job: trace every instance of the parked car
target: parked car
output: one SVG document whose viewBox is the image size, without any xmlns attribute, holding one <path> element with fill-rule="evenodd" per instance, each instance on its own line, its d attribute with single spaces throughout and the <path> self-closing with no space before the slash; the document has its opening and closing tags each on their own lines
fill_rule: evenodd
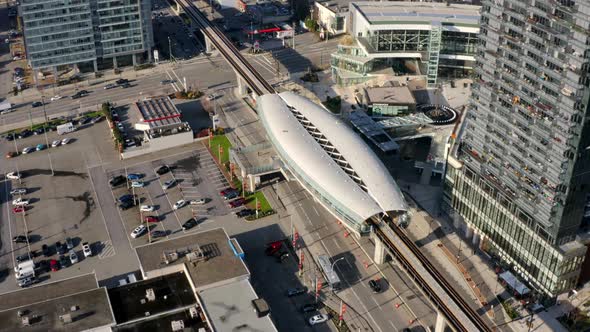
<svg viewBox="0 0 590 332">
<path fill-rule="evenodd" d="M 11 195 L 20 195 L 28 193 L 26 188 L 13 188 L 10 192 Z"/>
<path fill-rule="evenodd" d="M 306 304 L 301 307 L 301 311 L 304 313 L 307 313 L 316 311 L 318 309 L 318 305 L 314 303 L 310 303 Z"/>
<path fill-rule="evenodd" d="M 26 147 L 22 150 L 22 154 L 27 154 L 32 152 L 36 150 L 36 148 L 34 147 Z"/>
<path fill-rule="evenodd" d="M 283 252 L 279 252 L 276 254 L 276 258 L 277 262 L 281 263 L 285 261 L 289 257 L 289 253 L 286 251 L 281 251 Z"/>
<path fill-rule="evenodd" d="M 30 237 L 22 235 L 18 235 L 14 237 L 13 238 L 13 242 L 16 243 L 26 243 L 31 241 L 30 238 Z"/>
<path fill-rule="evenodd" d="M 170 171 L 170 169 L 167 165 L 163 165 L 156 169 L 156 173 L 159 175 L 161 175 L 165 174 Z"/>
<path fill-rule="evenodd" d="M 73 140 L 70 138 L 66 138 L 62 139 L 61 143 L 62 145 L 66 145 L 70 143 Z"/>
<path fill-rule="evenodd" d="M 246 202 L 245 198 L 243 198 L 241 197 L 237 199 L 230 202 L 229 204 L 231 208 L 236 208 L 241 206 L 245 204 Z"/>
<path fill-rule="evenodd" d="M 368 283 L 369 286 L 373 292 L 374 293 L 380 293 L 382 289 L 381 288 L 380 284 L 378 279 L 376 280 L 370 280 Z"/>
<path fill-rule="evenodd" d="M 145 216 L 144 218 L 144 222 L 149 223 L 154 223 L 159 221 L 157 217 L 153 216 Z"/>
<path fill-rule="evenodd" d="M 141 188 L 145 186 L 145 183 L 142 181 L 134 181 L 131 183 L 131 187 L 136 188 Z"/>
<path fill-rule="evenodd" d="M 134 195 L 130 194 L 125 194 L 117 198 L 117 202 L 121 203 L 129 201 L 133 201 L 135 197 Z"/>
<path fill-rule="evenodd" d="M 15 180 L 21 179 L 22 175 L 21 173 L 14 172 L 10 172 L 6 174 L 6 178 L 10 179 Z"/>
<path fill-rule="evenodd" d="M 327 315 L 323 314 L 317 314 L 319 315 L 315 315 L 310 318 L 309 319 L 309 324 L 311 325 L 315 325 L 320 324 L 326 322 L 329 318 Z"/>
<path fill-rule="evenodd" d="M 183 199 L 181 199 L 174 203 L 173 208 L 175 210 L 179 209 L 185 206 L 186 204 L 187 206 L 187 202 Z"/>
<path fill-rule="evenodd" d="M 84 257 L 89 257 L 93 254 L 90 246 L 88 242 L 83 242 L 82 245 Z"/>
<path fill-rule="evenodd" d="M 23 206 L 16 206 L 18 207 L 13 207 L 12 211 L 16 214 L 24 212 L 26 208 Z"/>
<path fill-rule="evenodd" d="M 56 140 L 51 143 L 51 147 L 59 147 L 57 146 L 61 145 L 61 140 Z"/>
<path fill-rule="evenodd" d="M 144 225 L 140 225 L 134 229 L 130 235 L 132 238 L 136 238 L 140 236 L 147 231 L 147 227 Z"/>
<path fill-rule="evenodd" d="M 39 144 L 36 146 L 36 150 L 39 151 L 46 149 L 48 147 L 44 144 Z"/>
<path fill-rule="evenodd" d="M 50 263 L 50 267 L 51 271 L 55 272 L 59 270 L 59 264 L 57 260 L 53 259 L 51 259 L 49 265 Z"/>
<path fill-rule="evenodd" d="M 127 179 L 131 181 L 138 180 L 142 178 L 143 178 L 144 175 L 143 174 L 135 173 L 131 173 L 127 175 Z"/>
<path fill-rule="evenodd" d="M 305 287 L 295 287 L 297 288 L 292 288 L 287 290 L 287 295 L 288 297 L 292 297 L 304 294 L 307 292 L 307 288 Z"/>
<path fill-rule="evenodd" d="M 175 179 L 171 179 L 171 180 L 164 182 L 163 186 L 162 184 L 162 189 L 165 190 L 169 189 L 170 188 L 176 184 L 176 180 Z"/>
<path fill-rule="evenodd" d="M 70 250 L 69 253 L 69 258 L 72 265 L 78 263 L 78 256 L 75 250 Z"/>
<path fill-rule="evenodd" d="M 283 241 L 275 241 L 266 244 L 265 253 L 266 255 L 271 256 L 280 251 L 283 245 Z"/>
<path fill-rule="evenodd" d="M 70 264 L 70 260 L 64 255 L 60 255 L 59 257 L 59 261 L 61 268 L 65 268 L 69 266 Z"/>
<path fill-rule="evenodd" d="M 69 237 L 68 236 L 65 240 L 65 243 L 68 250 L 70 250 L 74 248 L 75 247 L 74 244 L 73 240 Z"/>
<path fill-rule="evenodd" d="M 128 200 L 130 201 L 125 201 L 123 202 L 118 206 L 120 210 L 127 210 L 132 207 L 136 205 L 135 204 L 133 200 Z"/>
<path fill-rule="evenodd" d="M 251 209 L 244 209 L 237 212 L 236 213 L 237 216 L 240 217 L 246 217 L 255 214 L 255 210 Z"/>
<path fill-rule="evenodd" d="M 206 201 L 208 201 L 204 198 L 200 198 L 202 199 L 193 200 L 189 201 L 189 204 L 192 205 L 202 205 L 206 204 Z"/>
<path fill-rule="evenodd" d="M 46 244 L 43 244 L 42 247 L 42 252 L 43 256 L 47 257 L 51 256 L 51 251 L 50 247 Z"/>
<path fill-rule="evenodd" d="M 182 225 L 182 229 L 185 231 L 190 229 L 198 225 L 198 223 L 196 219 L 195 218 L 191 218 Z"/>
<path fill-rule="evenodd" d="M 66 250 L 66 246 L 60 242 L 58 240 L 55 245 L 57 253 L 60 255 L 61 255 L 65 254 Z"/>
<path fill-rule="evenodd" d="M 222 189 L 224 190 L 220 191 L 220 195 L 223 196 L 224 196 L 228 193 L 231 192 L 236 191 L 235 189 L 230 187 L 231 188 Z"/>
<path fill-rule="evenodd" d="M 119 175 L 111 178 L 111 180 L 109 180 L 109 183 L 111 187 L 116 187 L 126 182 L 126 180 L 124 176 L 123 175 Z"/>
<path fill-rule="evenodd" d="M 7 152 L 5 156 L 8 159 L 14 158 L 14 157 L 18 156 L 18 152 L 11 151 L 13 152 Z"/>
<path fill-rule="evenodd" d="M 223 196 L 225 200 L 229 200 L 235 198 L 239 195 L 238 191 L 234 191 L 236 190 L 232 191 L 231 191 L 227 193 Z"/>
<path fill-rule="evenodd" d="M 37 282 L 37 280 L 34 276 L 30 276 L 22 279 L 18 279 L 18 285 L 23 288 L 28 287 L 32 285 Z"/>
<path fill-rule="evenodd" d="M 140 211 L 143 212 L 151 212 L 155 210 L 155 207 L 151 205 L 141 205 L 140 207 Z"/>
<path fill-rule="evenodd" d="M 20 197 L 12 201 L 12 205 L 17 206 L 25 206 L 29 205 L 30 202 L 29 199 L 24 199 Z"/>
<path fill-rule="evenodd" d="M 167 236 L 167 232 L 166 231 L 156 230 L 154 231 L 152 231 L 150 235 L 153 238 L 158 238 Z"/>
</svg>

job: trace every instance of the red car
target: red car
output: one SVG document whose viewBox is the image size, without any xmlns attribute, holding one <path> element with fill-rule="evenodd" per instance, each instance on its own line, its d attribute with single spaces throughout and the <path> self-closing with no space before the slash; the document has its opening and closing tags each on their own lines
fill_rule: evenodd
<svg viewBox="0 0 590 332">
<path fill-rule="evenodd" d="M 221 191 L 220 190 L 220 195 L 223 196 L 224 196 L 228 193 L 234 190 L 236 190 L 230 187 L 225 189 Z"/>
<path fill-rule="evenodd" d="M 229 204 L 231 208 L 235 208 L 244 205 L 246 202 L 245 198 L 239 198 L 232 201 Z"/>
<path fill-rule="evenodd" d="M 282 247 L 283 245 L 283 241 L 276 241 L 266 244 L 265 254 L 270 256 L 274 254 L 279 251 Z"/>
<path fill-rule="evenodd" d="M 151 221 L 151 223 L 158 222 L 158 218 L 153 216 L 145 216 L 144 218 L 144 222 L 150 223 Z"/>
<path fill-rule="evenodd" d="M 21 213 L 25 211 L 25 207 L 21 206 L 17 206 L 12 209 L 13 213 Z"/>
<path fill-rule="evenodd" d="M 58 260 L 52 259 L 49 264 L 51 271 L 55 272 L 59 270 L 59 265 L 57 261 Z"/>
</svg>

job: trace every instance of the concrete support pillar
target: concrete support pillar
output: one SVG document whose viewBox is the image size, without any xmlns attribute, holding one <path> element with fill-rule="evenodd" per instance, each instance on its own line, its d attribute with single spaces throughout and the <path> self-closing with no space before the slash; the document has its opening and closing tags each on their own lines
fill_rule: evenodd
<svg viewBox="0 0 590 332">
<path fill-rule="evenodd" d="M 378 238 L 374 236 L 375 245 L 374 262 L 379 265 L 385 263 L 386 250 L 385 246 L 382 241 Z"/>
<path fill-rule="evenodd" d="M 98 72 L 98 67 L 97 60 L 93 60 L 94 71 L 95 73 Z"/>
<path fill-rule="evenodd" d="M 74 71 L 75 75 L 76 74 L 80 72 L 79 69 L 78 65 L 76 64 L 73 65 Z"/>
<path fill-rule="evenodd" d="M 434 332 L 444 332 L 444 331 L 446 324 L 444 316 L 440 311 L 437 311 L 437 315 Z"/>
<path fill-rule="evenodd" d="M 237 72 L 236 72 L 238 87 L 237 85 L 236 91 L 239 96 L 245 96 L 247 93 L 247 87 L 246 83 Z"/>
<path fill-rule="evenodd" d="M 137 66 L 137 54 L 132 54 L 132 62 L 134 67 Z"/>
<path fill-rule="evenodd" d="M 116 56 L 114 57 L 113 58 L 113 65 L 114 69 L 117 69 L 118 68 Z"/>
<path fill-rule="evenodd" d="M 210 39 L 209 39 L 206 35 L 204 39 L 205 43 L 205 52 L 207 53 L 211 53 L 213 49 L 213 45 Z"/>
<path fill-rule="evenodd" d="M 148 55 L 148 59 L 149 63 L 152 63 L 154 61 L 153 56 L 153 50 L 150 46 L 147 51 Z"/>
<path fill-rule="evenodd" d="M 53 66 L 52 68 L 52 72 L 54 80 L 57 85 L 58 82 L 58 75 L 57 66 Z"/>
<path fill-rule="evenodd" d="M 248 187 L 250 191 L 254 192 L 256 188 L 256 183 L 255 178 L 257 177 L 250 175 L 248 177 L 249 182 L 248 183 Z"/>
<path fill-rule="evenodd" d="M 38 74 L 39 74 L 38 70 L 34 69 L 33 72 L 33 80 L 35 85 L 39 84 L 38 83 Z"/>
</svg>

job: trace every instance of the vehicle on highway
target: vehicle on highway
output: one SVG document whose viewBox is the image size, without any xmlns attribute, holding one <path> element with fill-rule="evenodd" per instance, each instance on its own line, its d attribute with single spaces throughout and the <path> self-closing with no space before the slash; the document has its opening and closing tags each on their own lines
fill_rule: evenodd
<svg viewBox="0 0 590 332">
<path fill-rule="evenodd" d="M 124 176 L 122 175 L 112 177 L 109 181 L 109 185 L 112 187 L 116 187 L 126 182 L 126 180 Z"/>
<path fill-rule="evenodd" d="M 155 171 L 158 175 L 162 175 L 168 173 L 170 170 L 169 166 L 165 165 L 163 165 L 156 169 Z"/>
<path fill-rule="evenodd" d="M 61 254 L 60 253 L 59 260 L 59 261 L 61 268 L 66 268 L 66 267 L 70 266 L 70 261 L 65 255 Z"/>
<path fill-rule="evenodd" d="M 34 108 L 38 107 L 43 106 L 43 102 L 37 101 L 35 102 L 34 102 L 31 104 L 33 108 Z"/>
<path fill-rule="evenodd" d="M 59 241 L 58 240 L 55 244 L 56 250 L 59 255 L 62 255 L 66 253 L 67 247 Z"/>
<path fill-rule="evenodd" d="M 119 79 L 115 82 L 117 85 L 121 85 L 124 84 L 129 83 L 129 80 L 127 79 L 121 79 L 123 78 Z"/>
<path fill-rule="evenodd" d="M 223 196 L 225 200 L 229 200 L 238 197 L 239 194 L 238 191 L 234 190 L 227 193 Z"/>
<path fill-rule="evenodd" d="M 14 237 L 13 238 L 13 242 L 16 243 L 24 243 L 31 242 L 30 237 L 22 235 L 18 235 Z"/>
<path fill-rule="evenodd" d="M 51 259 L 49 263 L 51 271 L 55 272 L 59 270 L 59 264 L 57 260 L 53 259 Z"/>
<path fill-rule="evenodd" d="M 52 97 L 51 98 L 50 100 L 52 101 L 56 101 L 59 100 L 63 98 L 64 97 L 60 95 L 56 95 Z"/>
<path fill-rule="evenodd" d="M 141 205 L 140 207 L 140 211 L 143 212 L 151 212 L 155 210 L 155 206 L 151 205 Z"/>
<path fill-rule="evenodd" d="M 19 195 L 28 193 L 26 188 L 13 188 L 10 192 L 11 195 Z"/>
<path fill-rule="evenodd" d="M 51 251 L 50 247 L 46 244 L 43 244 L 42 247 L 42 252 L 43 256 L 47 257 L 51 256 Z"/>
<path fill-rule="evenodd" d="M 21 178 L 22 176 L 22 174 L 15 172 L 10 172 L 6 174 L 6 178 L 11 179 L 17 180 Z"/>
<path fill-rule="evenodd" d="M 112 89 L 116 87 L 118 87 L 116 86 L 118 85 L 112 83 L 108 84 L 105 86 L 104 87 L 105 90 Z"/>
<path fill-rule="evenodd" d="M 127 88 L 131 87 L 131 84 L 129 83 L 124 83 L 119 86 L 122 88 Z"/>
<path fill-rule="evenodd" d="M 320 314 L 316 315 L 312 316 L 314 317 L 309 318 L 309 324 L 313 326 L 314 325 L 320 324 L 325 322 L 330 318 L 326 315 L 324 314 Z"/>
<path fill-rule="evenodd" d="M 136 238 L 140 236 L 147 231 L 147 227 L 144 225 L 140 225 L 134 229 L 130 235 L 132 238 Z"/>
<path fill-rule="evenodd" d="M 255 214 L 255 210 L 251 209 L 244 209 L 237 212 L 236 211 L 236 216 L 241 218 L 244 217 L 246 217 Z"/>
<path fill-rule="evenodd" d="M 162 185 L 162 189 L 165 190 L 166 190 L 170 188 L 176 184 L 176 180 L 174 179 L 170 179 L 172 180 L 167 181 Z"/>
<path fill-rule="evenodd" d="M 182 229 L 185 231 L 190 229 L 198 225 L 198 223 L 196 219 L 195 218 L 191 218 L 182 225 Z"/>
<path fill-rule="evenodd" d="M 167 232 L 166 231 L 156 230 L 154 231 L 152 231 L 150 235 L 153 238 L 158 238 L 167 236 Z"/>
<path fill-rule="evenodd" d="M 187 205 L 187 202 L 183 199 L 181 199 L 174 203 L 173 208 L 175 210 L 179 209 Z"/>
<path fill-rule="evenodd" d="M 160 81 L 161 86 L 162 85 L 171 84 L 175 82 L 175 80 L 167 79 Z"/>
<path fill-rule="evenodd" d="M 12 201 L 12 205 L 17 206 L 26 206 L 30 203 L 29 199 L 24 199 L 20 197 Z"/>
<path fill-rule="evenodd" d="M 310 303 L 306 304 L 301 307 L 301 311 L 304 313 L 315 312 L 317 309 L 318 311 L 318 305 L 314 303 Z"/>
<path fill-rule="evenodd" d="M 78 263 L 78 256 L 75 250 L 70 250 L 69 253 L 69 258 L 72 265 Z"/>
<path fill-rule="evenodd" d="M 5 156 L 8 159 L 14 158 L 14 157 L 18 156 L 18 152 L 11 151 L 13 152 L 7 152 Z"/>
<path fill-rule="evenodd" d="M 13 207 L 12 209 L 13 213 L 18 214 L 18 213 L 22 213 L 27 210 L 26 209 L 26 208 L 22 206 L 16 206 L 18 207 Z"/>
<path fill-rule="evenodd" d="M 207 200 L 206 198 L 199 198 L 201 199 L 194 200 L 190 200 L 189 203 L 191 205 L 202 205 L 206 204 Z"/>
<path fill-rule="evenodd" d="M 65 138 L 61 140 L 62 144 L 63 145 L 65 145 L 69 144 L 72 140 L 72 138 Z"/>
<path fill-rule="evenodd" d="M 36 148 L 34 147 L 26 147 L 22 150 L 22 154 L 26 154 L 36 151 Z"/>
<path fill-rule="evenodd" d="M 81 90 L 75 93 L 75 94 L 70 97 L 73 99 L 77 99 L 89 95 L 89 91 L 85 90 Z"/>
<path fill-rule="evenodd" d="M 44 144 L 39 144 L 36 146 L 36 150 L 39 151 L 46 149 L 48 147 Z"/>
<path fill-rule="evenodd" d="M 157 217 L 155 216 L 145 216 L 144 218 L 144 222 L 149 223 L 154 223 L 159 221 Z"/>
<path fill-rule="evenodd" d="M 74 248 L 75 247 L 74 244 L 73 240 L 69 237 L 68 236 L 65 240 L 65 243 L 68 250 L 70 250 Z"/>
<path fill-rule="evenodd" d="M 142 178 L 143 178 L 144 175 L 139 173 L 131 173 L 127 175 L 127 179 L 130 180 L 138 180 Z"/>
<path fill-rule="evenodd" d="M 287 290 L 287 295 L 288 297 L 292 297 L 304 294 L 307 292 L 307 288 L 305 287 L 295 287 L 297 288 L 292 288 Z"/>
<path fill-rule="evenodd" d="M 370 280 L 368 283 L 368 284 L 370 288 L 373 292 L 374 293 L 380 293 L 382 289 L 379 283 L 379 279 L 375 280 Z"/>
<path fill-rule="evenodd" d="M 136 188 L 141 188 L 145 186 L 145 183 L 142 181 L 134 181 L 131 183 L 131 187 Z"/>
<path fill-rule="evenodd" d="M 82 246 L 84 257 L 89 257 L 93 255 L 92 250 L 88 242 L 84 242 L 83 244 L 82 242 Z"/>
<path fill-rule="evenodd" d="M 246 203 L 246 199 L 241 197 L 237 199 L 230 202 L 229 204 L 231 208 L 236 208 L 241 206 L 245 204 Z"/>
</svg>

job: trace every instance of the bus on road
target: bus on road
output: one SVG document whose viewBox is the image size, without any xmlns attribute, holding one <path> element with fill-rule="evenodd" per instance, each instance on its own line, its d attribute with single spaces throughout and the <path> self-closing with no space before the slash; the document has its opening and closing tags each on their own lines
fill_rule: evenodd
<svg viewBox="0 0 590 332">
<path fill-rule="evenodd" d="M 337 274 L 332 267 L 332 264 L 329 257 L 326 255 L 318 255 L 317 258 L 318 263 L 326 280 L 334 292 L 335 291 L 339 290 L 341 286 L 341 281 Z"/>
</svg>

